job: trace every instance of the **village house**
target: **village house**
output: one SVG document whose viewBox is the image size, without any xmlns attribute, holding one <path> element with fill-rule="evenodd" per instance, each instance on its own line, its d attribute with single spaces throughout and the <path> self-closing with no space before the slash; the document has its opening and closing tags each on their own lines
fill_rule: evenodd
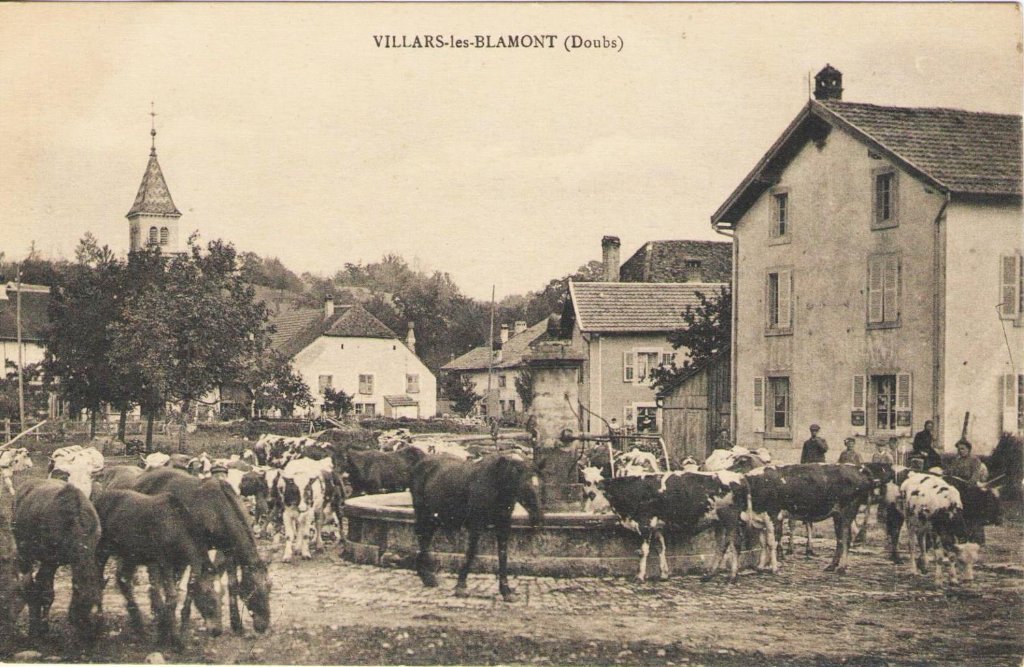
<svg viewBox="0 0 1024 667">
<path fill-rule="evenodd" d="M 44 330 L 48 323 L 47 309 L 50 295 L 50 287 L 22 283 L 20 287 L 21 299 L 21 361 L 26 366 L 42 362 L 45 354 Z M 19 363 L 17 314 L 19 285 L 13 281 L 0 285 L 0 372 L 6 375 L 8 363 L 16 365 Z"/>
<path fill-rule="evenodd" d="M 1024 339 L 1022 316 L 1021 117 L 941 108 L 904 108 L 842 101 L 842 74 L 828 66 L 817 75 L 815 93 L 766 154 L 712 216 L 714 229 L 733 238 L 734 336 L 732 357 L 732 430 L 739 445 L 770 447 L 780 461 L 794 461 L 813 421 L 832 444 L 831 461 L 844 437 L 856 435 L 863 450 L 869 440 L 911 437 L 928 420 L 935 420 L 939 447 L 949 450 L 960 436 L 966 412 L 971 414 L 967 433 L 976 453 L 990 452 L 1003 431 L 1020 432 L 1024 418 L 1024 375 L 1020 374 Z"/>
<path fill-rule="evenodd" d="M 341 390 L 353 398 L 355 416 L 367 417 L 382 415 L 387 417 L 429 418 L 436 414 L 436 377 L 416 355 L 414 329 L 411 322 L 405 341 L 401 341 L 391 330 L 360 305 L 335 305 L 332 297 L 327 297 L 323 309 L 298 308 L 281 311 L 270 320 L 277 330 L 271 337 L 272 348 L 290 358 L 294 368 L 310 388 L 319 408 L 325 389 Z"/>
<path fill-rule="evenodd" d="M 500 330 L 500 344 L 494 351 L 487 345 L 477 347 L 445 364 L 441 369 L 442 373 L 455 373 L 468 378 L 473 384 L 473 391 L 483 397 L 474 408 L 474 413 L 480 416 L 496 415 L 501 416 L 522 412 L 526 407 L 517 389 L 516 379 L 525 369 L 523 357 L 530 350 L 530 345 L 547 331 L 547 319 L 527 328 L 527 322 L 519 320 L 511 326 L 503 323 Z M 492 391 L 488 399 L 488 387 Z"/>
<path fill-rule="evenodd" d="M 560 321 L 560 337 L 571 342 L 571 346 L 583 358 L 578 375 L 580 404 L 585 407 L 584 428 L 601 430 L 606 427 L 594 415 L 625 430 L 641 433 L 661 432 L 662 417 L 651 381 L 653 370 L 662 364 L 683 363 L 685 350 L 674 350 L 666 336 L 683 326 L 682 312 L 687 308 L 699 306 L 698 292 L 711 297 L 727 286 L 726 282 L 705 282 L 707 277 L 720 278 L 731 269 L 722 260 L 721 243 L 706 244 L 698 242 L 653 242 L 645 245 L 627 263 L 631 277 L 658 277 L 673 282 L 627 282 L 621 280 L 619 257 L 620 240 L 612 235 L 602 238 L 603 282 L 569 282 L 569 293 Z M 661 252 L 661 261 L 652 261 L 667 244 L 676 244 L 674 252 Z"/>
</svg>

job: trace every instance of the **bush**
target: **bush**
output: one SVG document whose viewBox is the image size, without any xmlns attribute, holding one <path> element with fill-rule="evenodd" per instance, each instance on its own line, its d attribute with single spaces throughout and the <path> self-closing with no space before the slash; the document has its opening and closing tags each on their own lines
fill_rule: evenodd
<svg viewBox="0 0 1024 667">
<path fill-rule="evenodd" d="M 401 418 L 397 419 L 391 418 L 378 417 L 371 419 L 366 419 L 359 422 L 363 428 L 378 430 L 392 430 L 400 428 L 406 429 L 413 433 L 482 433 L 487 432 L 486 427 L 479 427 L 469 426 L 450 419 L 415 419 Z"/>
</svg>

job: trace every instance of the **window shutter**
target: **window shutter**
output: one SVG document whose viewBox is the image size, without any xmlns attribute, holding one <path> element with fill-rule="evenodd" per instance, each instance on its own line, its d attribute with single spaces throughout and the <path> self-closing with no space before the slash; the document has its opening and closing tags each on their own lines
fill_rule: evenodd
<svg viewBox="0 0 1024 667">
<path fill-rule="evenodd" d="M 789 270 L 779 271 L 778 284 L 778 325 L 780 329 L 787 329 L 791 327 L 792 321 L 792 271 Z"/>
<path fill-rule="evenodd" d="M 1020 286 L 1020 276 L 1021 272 L 1019 255 L 1006 255 L 1001 257 L 1001 314 L 1005 317 L 1014 317 L 1020 314 L 1021 295 L 1019 294 Z"/>
<path fill-rule="evenodd" d="M 894 322 L 898 320 L 899 314 L 898 296 L 899 280 L 899 256 L 886 256 L 885 261 L 884 281 L 883 290 L 883 316 L 884 320 Z"/>
<path fill-rule="evenodd" d="M 1014 374 L 1004 374 L 1002 381 L 1003 390 L 1002 403 L 1002 432 L 1014 433 L 1018 431 L 1017 417 L 1018 413 L 1017 406 L 1018 395 L 1016 377 Z"/>
<path fill-rule="evenodd" d="M 754 377 L 753 407 L 753 431 L 756 433 L 763 433 L 765 429 L 765 377 Z"/>
<path fill-rule="evenodd" d="M 852 382 L 851 425 L 855 435 L 866 435 L 866 375 L 854 375 Z"/>
<path fill-rule="evenodd" d="M 884 258 L 874 257 L 869 260 L 868 275 L 868 322 L 873 323 L 882 322 L 883 318 L 883 265 Z"/>
<path fill-rule="evenodd" d="M 912 376 L 908 373 L 897 374 L 896 381 L 896 424 L 897 430 L 909 434 L 912 429 Z"/>
<path fill-rule="evenodd" d="M 633 382 L 634 378 L 634 353 L 631 351 L 627 351 L 623 353 L 623 382 Z"/>
</svg>

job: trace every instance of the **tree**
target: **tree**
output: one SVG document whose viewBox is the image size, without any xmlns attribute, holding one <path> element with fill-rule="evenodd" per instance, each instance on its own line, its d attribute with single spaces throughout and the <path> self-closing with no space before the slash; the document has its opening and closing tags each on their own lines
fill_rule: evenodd
<svg viewBox="0 0 1024 667">
<path fill-rule="evenodd" d="M 353 397 L 340 389 L 336 390 L 328 386 L 324 391 L 324 409 L 329 411 L 339 417 L 343 417 L 349 413 L 353 407 Z"/>
<path fill-rule="evenodd" d="M 268 315 L 266 307 L 254 299 L 254 291 L 241 274 L 233 246 L 218 240 L 210 242 L 204 251 L 193 238 L 190 242 L 190 254 L 164 259 L 158 252 L 131 265 L 132 290 L 127 296 L 119 319 L 111 328 L 114 335 L 109 360 L 138 379 L 138 400 L 148 415 L 147 448 L 151 446 L 152 419 L 157 410 L 168 402 L 178 402 L 181 421 L 188 421 L 193 403 L 200 401 L 218 385 L 241 381 L 269 342 L 265 328 Z M 155 270 L 153 256 L 161 270 Z"/>
<path fill-rule="evenodd" d="M 683 326 L 669 334 L 668 339 L 674 349 L 686 348 L 689 356 L 680 366 L 674 363 L 669 366 L 656 369 L 651 373 L 652 385 L 662 394 L 677 388 L 690 370 L 701 367 L 719 353 L 730 349 L 732 336 L 731 323 L 732 299 L 731 290 L 727 287 L 722 287 L 717 295 L 708 296 L 698 291 L 694 293 L 700 303 L 695 307 L 689 306 L 682 312 Z"/>
<path fill-rule="evenodd" d="M 458 373 L 447 373 L 443 376 L 441 390 L 442 398 L 453 402 L 453 408 L 457 414 L 464 416 L 468 414 L 482 397 L 474 391 L 474 384 L 468 376 Z"/>
<path fill-rule="evenodd" d="M 529 411 L 535 396 L 535 375 L 530 369 L 520 370 L 515 379 L 515 387 L 517 392 L 520 397 L 524 411 Z"/>
<path fill-rule="evenodd" d="M 39 381 L 41 374 L 41 368 L 39 364 L 26 364 L 24 370 L 23 378 L 25 393 L 25 403 L 26 419 L 42 419 L 46 417 L 48 405 L 48 397 L 44 386 Z M 17 422 L 21 419 L 18 394 L 19 388 L 17 369 L 17 364 L 11 361 L 7 361 L 0 377 L 0 421 L 7 419 Z M 19 423 L 19 428 L 23 430 L 28 426 Z"/>
<path fill-rule="evenodd" d="M 295 371 L 289 359 L 275 351 L 270 351 L 257 358 L 244 382 L 252 397 L 254 410 L 258 413 L 276 409 L 286 416 L 291 416 L 296 407 L 305 408 L 313 405 L 313 399 L 308 386 L 299 373 Z"/>
</svg>

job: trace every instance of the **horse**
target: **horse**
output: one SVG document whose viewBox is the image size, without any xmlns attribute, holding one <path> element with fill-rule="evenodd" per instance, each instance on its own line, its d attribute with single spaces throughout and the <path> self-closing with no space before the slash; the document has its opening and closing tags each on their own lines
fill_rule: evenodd
<svg viewBox="0 0 1024 667">
<path fill-rule="evenodd" d="M 531 525 L 535 527 L 543 523 L 543 513 L 540 504 L 540 482 L 535 467 L 521 458 L 498 454 L 489 456 L 477 461 L 461 461 L 445 456 L 427 457 L 413 468 L 411 489 L 419 551 L 416 561 L 416 569 L 424 585 L 430 588 L 437 585 L 430 552 L 431 542 L 437 528 L 454 529 L 466 528 L 469 533 L 465 561 L 459 571 L 455 594 L 461 597 L 467 596 L 467 577 L 476 554 L 481 533 L 489 527 L 494 526 L 497 545 L 499 590 L 505 602 L 514 601 L 514 593 L 507 581 L 507 548 L 514 504 L 518 501 L 528 512 Z"/>
<path fill-rule="evenodd" d="M 69 565 L 72 571 L 72 593 L 68 616 L 80 639 L 91 645 L 102 626 L 101 618 L 94 612 L 101 607 L 103 583 L 96 556 L 101 533 L 101 523 L 95 510 L 84 493 L 73 485 L 50 479 L 30 479 L 21 484 L 15 498 L 13 533 L 18 553 L 18 567 L 22 577 L 22 596 L 30 609 L 29 632 L 37 638 L 48 633 L 49 611 L 54 599 L 54 575 L 58 566 Z M 40 567 L 33 577 L 32 572 L 37 561 Z"/>
<path fill-rule="evenodd" d="M 131 625 L 137 631 L 143 630 L 142 618 L 134 598 L 133 581 L 135 571 L 139 565 L 145 565 L 149 571 L 151 607 L 156 617 L 160 641 L 182 649 L 182 636 L 187 636 L 187 618 L 184 614 L 180 636 L 176 631 L 175 612 L 177 606 L 178 584 L 186 568 L 190 568 L 188 587 L 191 595 L 214 636 L 221 635 L 220 600 L 214 586 L 214 570 L 206 551 L 201 526 L 197 525 L 182 502 L 169 494 L 149 496 L 127 489 L 106 489 L 96 495 L 94 502 L 102 527 L 97 557 L 101 574 L 110 555 L 118 556 L 117 584 L 126 601 Z"/>
<path fill-rule="evenodd" d="M 225 480 L 216 478 L 199 479 L 181 471 L 170 468 L 159 468 L 142 473 L 133 486 L 133 490 L 150 495 L 167 492 L 182 502 L 202 528 L 205 548 L 216 549 L 221 560 L 218 573 L 227 573 L 231 627 L 236 632 L 242 632 L 242 623 L 238 608 L 239 595 L 253 616 L 253 628 L 262 634 L 270 625 L 270 609 L 269 602 L 271 587 L 268 577 L 266 563 L 259 557 L 254 536 L 239 498 Z M 190 598 L 187 594 L 182 611 L 183 619 L 190 613 Z"/>
</svg>

